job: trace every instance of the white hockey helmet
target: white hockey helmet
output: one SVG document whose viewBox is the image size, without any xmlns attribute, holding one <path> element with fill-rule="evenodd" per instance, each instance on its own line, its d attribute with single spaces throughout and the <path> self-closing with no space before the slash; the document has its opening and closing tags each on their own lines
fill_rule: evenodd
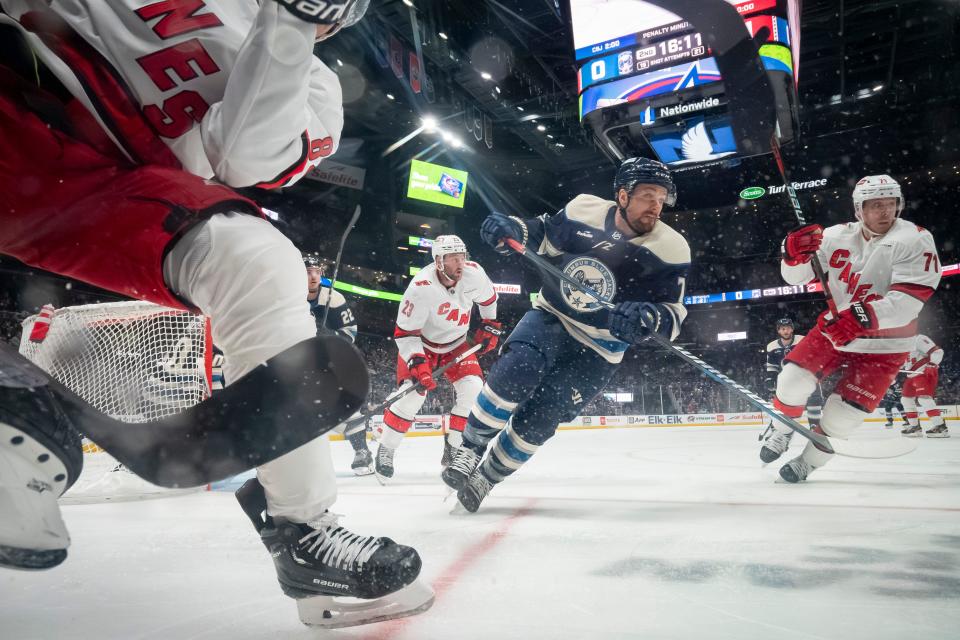
<svg viewBox="0 0 960 640">
<path fill-rule="evenodd" d="M 467 248 L 461 238 L 455 235 L 440 235 L 433 241 L 432 248 L 432 256 L 434 260 L 441 259 L 446 255 L 456 253 L 460 253 L 467 254 Z"/>
<path fill-rule="evenodd" d="M 889 175 L 883 174 L 881 175 L 867 176 L 859 180 L 854 188 L 852 196 L 857 219 L 862 221 L 862 212 L 863 202 L 874 199 L 885 198 L 897 198 L 897 218 L 904 209 L 905 203 L 899 183 Z"/>
</svg>

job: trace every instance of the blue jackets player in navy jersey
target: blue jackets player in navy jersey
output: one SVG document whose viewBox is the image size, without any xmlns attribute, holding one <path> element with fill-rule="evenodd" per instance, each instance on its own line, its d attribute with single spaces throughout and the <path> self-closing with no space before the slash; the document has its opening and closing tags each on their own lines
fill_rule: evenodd
<svg viewBox="0 0 960 640">
<path fill-rule="evenodd" d="M 555 432 L 558 424 L 571 419 L 602 390 L 617 369 L 627 349 L 655 332 L 674 340 L 687 313 L 682 303 L 690 256 L 689 245 L 680 234 L 660 220 L 661 210 L 676 201 L 676 189 L 666 165 L 642 157 L 624 160 L 614 179 L 615 201 L 581 193 L 556 214 L 523 220 L 498 213 L 489 214 L 481 226 L 481 238 L 502 253 L 512 252 L 500 241 L 509 237 L 536 251 L 571 277 L 594 289 L 605 300 L 617 305 L 612 310 L 598 304 L 593 298 L 554 278 L 546 278 L 532 309 L 526 313 L 509 337 L 470 413 L 461 448 L 442 476 L 447 485 L 457 490 L 460 503 L 469 511 L 475 512 L 492 487 L 521 467 Z"/>
</svg>

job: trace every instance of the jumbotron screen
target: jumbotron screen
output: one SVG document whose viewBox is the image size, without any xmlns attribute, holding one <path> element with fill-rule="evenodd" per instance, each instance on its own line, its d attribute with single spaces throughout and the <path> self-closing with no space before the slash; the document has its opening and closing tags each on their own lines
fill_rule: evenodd
<svg viewBox="0 0 960 640">
<path fill-rule="evenodd" d="M 651 98 L 715 83 L 722 80 L 715 60 L 700 33 L 688 22 L 668 11 L 638 0 L 570 0 L 575 56 L 582 64 L 578 71 L 578 91 L 580 95 L 580 118 L 597 109 Z M 796 84 L 799 64 L 799 0 L 725 0 L 738 9 L 751 35 L 766 27 L 770 35 L 760 49 L 761 60 L 768 70 L 790 74 Z"/>
</svg>

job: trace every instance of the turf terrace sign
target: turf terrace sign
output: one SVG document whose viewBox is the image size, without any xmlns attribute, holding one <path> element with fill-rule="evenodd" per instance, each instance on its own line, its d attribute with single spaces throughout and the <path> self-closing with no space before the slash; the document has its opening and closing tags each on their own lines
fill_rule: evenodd
<svg viewBox="0 0 960 640">
<path fill-rule="evenodd" d="M 760 198 L 767 194 L 773 195 L 785 192 L 785 185 L 772 185 L 766 188 L 760 187 L 747 187 L 740 192 L 739 197 L 745 200 L 750 200 Z M 828 179 L 822 177 L 822 179 L 800 182 L 791 182 L 795 191 L 824 187 Z"/>
</svg>

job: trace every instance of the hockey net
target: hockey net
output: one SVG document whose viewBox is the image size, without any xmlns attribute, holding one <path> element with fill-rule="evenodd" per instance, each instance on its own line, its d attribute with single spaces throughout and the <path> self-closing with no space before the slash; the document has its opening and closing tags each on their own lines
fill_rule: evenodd
<svg viewBox="0 0 960 640">
<path fill-rule="evenodd" d="M 24 321 L 20 345 L 21 353 L 94 407 L 116 419 L 131 423 L 151 422 L 184 410 L 207 398 L 211 389 L 212 348 L 208 318 L 143 302 L 118 302 L 59 308 L 48 306 Z M 151 485 L 126 470 L 98 446 L 84 438 L 84 469 L 76 484 L 64 496 L 64 501 L 77 502 L 136 498 L 171 494 L 170 490 Z"/>
</svg>

